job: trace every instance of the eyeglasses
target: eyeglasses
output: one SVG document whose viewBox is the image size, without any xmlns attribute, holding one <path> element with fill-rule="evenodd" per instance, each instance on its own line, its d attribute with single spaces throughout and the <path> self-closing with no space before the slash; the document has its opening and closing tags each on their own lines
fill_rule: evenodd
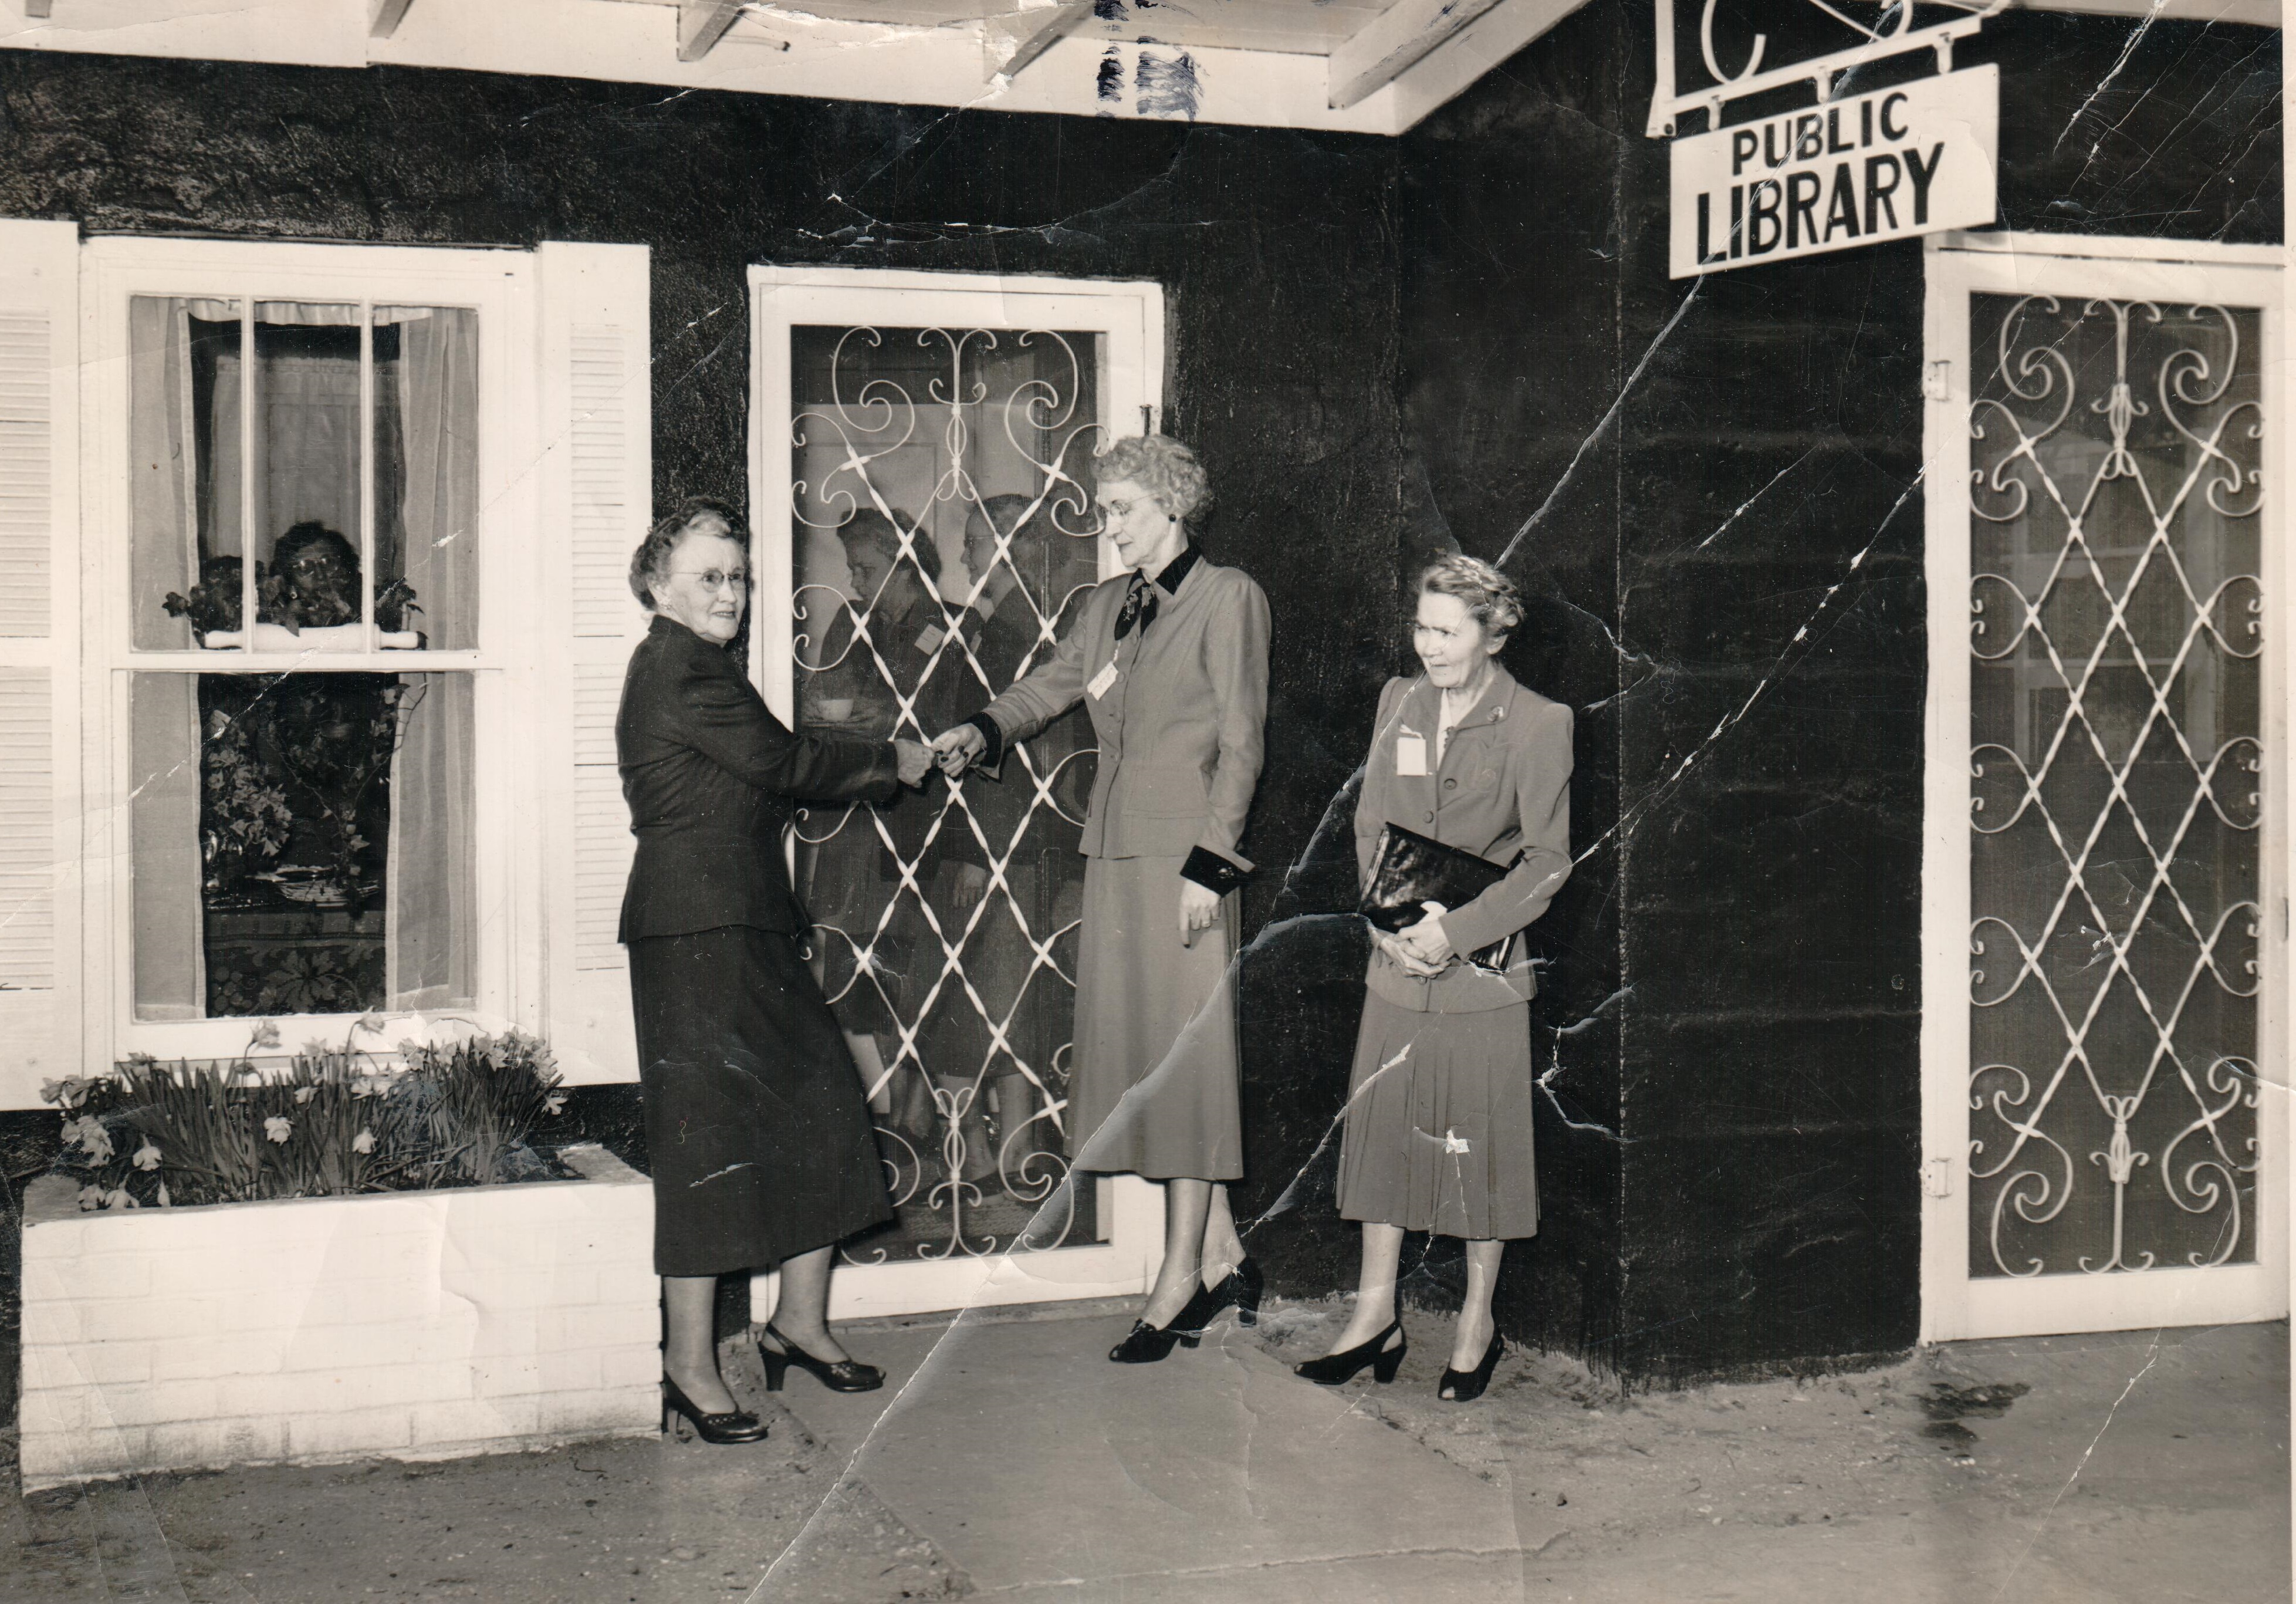
<svg viewBox="0 0 2296 1604">
<path fill-rule="evenodd" d="M 742 572 L 728 572 L 716 568 L 704 571 L 668 570 L 671 577 L 687 577 L 696 579 L 705 590 L 713 591 L 727 587 L 738 593 L 746 593 L 750 584 L 750 575 Z"/>
</svg>

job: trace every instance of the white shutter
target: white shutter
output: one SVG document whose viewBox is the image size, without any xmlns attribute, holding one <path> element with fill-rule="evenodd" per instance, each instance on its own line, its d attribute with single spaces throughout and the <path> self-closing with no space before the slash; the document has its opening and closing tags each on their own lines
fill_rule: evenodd
<svg viewBox="0 0 2296 1604">
<path fill-rule="evenodd" d="M 637 1071 L 624 952 L 615 939 L 619 911 L 634 846 L 615 764 L 614 723 L 626 663 L 649 621 L 627 585 L 628 562 L 650 520 L 652 487 L 649 259 L 646 247 L 550 243 L 538 251 L 544 358 L 545 548 L 562 559 L 552 564 L 554 728 L 547 746 L 561 777 L 550 789 L 548 1004 L 545 1026 L 570 1082 L 627 1081 Z"/>
<path fill-rule="evenodd" d="M 35 1108 L 41 1080 L 79 1072 L 77 835 L 78 584 L 78 231 L 75 224 L 0 219 L 0 1107 Z"/>
</svg>

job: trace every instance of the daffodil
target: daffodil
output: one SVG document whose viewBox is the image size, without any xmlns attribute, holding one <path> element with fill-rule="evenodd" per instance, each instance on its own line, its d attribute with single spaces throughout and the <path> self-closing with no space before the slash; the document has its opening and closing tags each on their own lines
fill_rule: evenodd
<svg viewBox="0 0 2296 1604">
<path fill-rule="evenodd" d="M 372 1131 L 362 1129 L 353 1139 L 351 1146 L 354 1152 L 362 1155 L 372 1154 L 377 1143 Z"/>
<path fill-rule="evenodd" d="M 292 1123 L 286 1116 L 268 1116 L 264 1123 L 265 1132 L 267 1139 L 275 1144 L 283 1144 L 289 1140 L 293 1130 Z"/>
<path fill-rule="evenodd" d="M 132 1161 L 138 1169 L 149 1172 L 157 1169 L 161 1162 L 161 1151 L 147 1139 L 132 1156 Z"/>
<path fill-rule="evenodd" d="M 266 1019 L 258 1023 L 250 1039 L 250 1046 L 258 1048 L 277 1049 L 282 1042 L 276 1020 Z"/>
<path fill-rule="evenodd" d="M 552 1091 L 545 1099 L 545 1110 L 547 1115 L 554 1116 L 562 1113 L 566 1102 L 566 1094 L 562 1091 Z"/>
<path fill-rule="evenodd" d="M 303 1085 L 296 1088 L 294 1091 L 294 1100 L 299 1106 L 308 1104 L 316 1095 L 317 1088 L 314 1085 Z"/>
</svg>

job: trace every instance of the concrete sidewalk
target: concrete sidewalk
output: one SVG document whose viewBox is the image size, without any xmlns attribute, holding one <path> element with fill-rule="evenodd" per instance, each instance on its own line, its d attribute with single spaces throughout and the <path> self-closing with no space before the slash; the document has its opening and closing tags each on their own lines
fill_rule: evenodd
<svg viewBox="0 0 2296 1604">
<path fill-rule="evenodd" d="M 1341 1309 L 1332 1304 L 1275 1304 L 1253 1333 L 1223 1321 L 1202 1349 L 1140 1368 L 1104 1361 L 1129 1315 L 1049 1309 L 851 1329 L 849 1346 L 894 1373 L 882 1393 L 836 1396 L 799 1372 L 772 1398 L 746 1352 L 730 1374 L 774 1423 L 769 1441 L 736 1449 L 648 1440 L 409 1466 L 390 1461 L 151 1477 L 0 1501 L 0 1604 L 144 1600 L 180 1604 L 879 1604 L 965 1597 L 1031 1604 L 2285 1604 L 2289 1595 L 2287 1324 L 1953 1345 L 1869 1373 L 1625 1396 L 1568 1360 L 1509 1353 L 1486 1399 L 1460 1407 L 1433 1398 L 1450 1322 L 1412 1312 L 1412 1351 L 1395 1386 L 1317 1389 L 1289 1375 L 1288 1361 L 1319 1352 Z"/>
<path fill-rule="evenodd" d="M 1104 1353 L 1131 1326 L 1129 1316 L 879 1333 L 854 1340 L 890 1372 L 885 1391 L 843 1396 L 794 1379 L 785 1404 L 832 1447 L 852 1454 L 850 1472 L 970 1578 L 980 1594 L 1000 1598 L 1282 1601 L 1409 1595 L 1473 1602 L 1521 1598 L 1521 1560 L 1562 1530 L 1554 1510 L 1518 1510 L 1504 1488 L 1436 1455 L 1361 1410 L 1347 1390 L 1308 1386 L 1228 1324 L 1203 1349 L 1149 1366 L 1111 1366 Z"/>
<path fill-rule="evenodd" d="M 1201 1348 L 1148 1367 L 1112 1367 L 1103 1355 L 1129 1324 L 1121 1317 L 856 1333 L 853 1345 L 892 1373 L 883 1393 L 840 1397 L 796 1377 L 783 1400 L 865 1487 L 989 1599 L 1095 1601 L 1561 1600 L 1630 1604 L 1726 1599 L 1766 1604 L 1955 1604 L 1998 1597 L 2029 1604 L 2282 1603 L 2290 1594 L 2286 1323 L 1950 1345 L 1877 1373 L 1620 1398 L 1569 1363 L 1510 1354 L 1488 1398 L 1464 1408 L 1433 1399 L 1449 1322 L 1414 1317 L 1412 1356 L 1398 1386 L 1319 1389 L 1291 1376 L 1287 1361 L 1320 1351 L 1336 1310 L 1275 1308 L 1257 1334 L 1223 1322 Z"/>
</svg>

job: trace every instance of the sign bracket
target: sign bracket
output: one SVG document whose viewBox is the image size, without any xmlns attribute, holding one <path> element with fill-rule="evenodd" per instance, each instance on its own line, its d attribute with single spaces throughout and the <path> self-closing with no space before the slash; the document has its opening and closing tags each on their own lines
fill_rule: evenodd
<svg viewBox="0 0 2296 1604">
<path fill-rule="evenodd" d="M 1715 48 L 1713 29 L 1718 0 L 1702 0 L 1700 48 L 1712 84 L 1685 92 L 1678 86 L 1674 0 L 1655 0 L 1657 76 L 1645 134 L 1652 138 L 1672 138 L 1685 111 L 1703 111 L 1709 133 L 1718 127 L 1723 107 L 1729 102 L 1798 83 L 1809 83 L 1819 105 L 1837 99 L 1845 75 L 1856 67 L 1927 49 L 1936 53 L 1939 75 L 1951 72 L 1953 44 L 1980 32 L 1985 21 L 2005 8 L 2007 0 L 1945 0 L 1965 8 L 1967 14 L 1916 29 L 1911 27 L 1913 9 L 1907 0 L 1891 0 L 1875 28 L 1858 22 L 1827 0 L 1805 1 L 1864 38 L 1862 44 L 1762 71 L 1768 36 L 1756 33 L 1744 63 L 1734 75 L 1723 70 Z"/>
</svg>

